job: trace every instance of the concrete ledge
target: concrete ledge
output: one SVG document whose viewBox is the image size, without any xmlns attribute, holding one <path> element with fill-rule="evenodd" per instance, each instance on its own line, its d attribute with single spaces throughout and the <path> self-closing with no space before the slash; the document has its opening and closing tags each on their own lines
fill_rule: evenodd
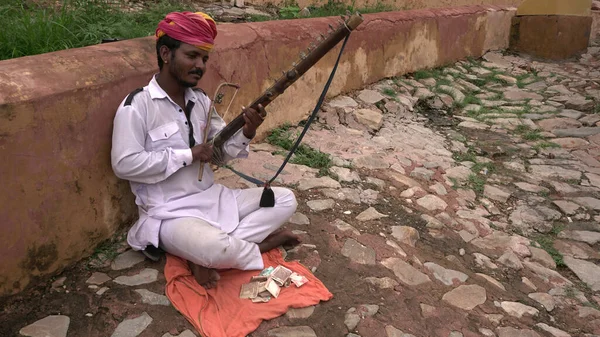
<svg viewBox="0 0 600 337">
<path fill-rule="evenodd" d="M 131 40 L 4 61 L 0 62 L 0 154 L 5 159 L 0 167 L 5 192 L 0 197 L 0 211 L 4 220 L 0 230 L 0 296 L 21 291 L 35 278 L 54 274 L 73 262 L 91 254 L 96 244 L 110 236 L 119 226 L 129 226 L 138 215 L 127 183 L 114 178 L 110 164 L 112 121 L 117 105 L 134 88 L 145 85 L 157 68 L 153 37 Z M 504 49 L 508 47 L 510 23 L 516 9 L 492 6 L 475 6 L 454 9 L 393 12 L 365 15 L 365 21 L 352 35 L 329 93 L 330 97 L 385 78 L 424 68 L 444 65 L 469 56 L 478 57 L 490 49 Z M 314 19 L 230 25 L 220 25 L 216 51 L 211 57 L 210 66 L 201 85 L 211 96 L 218 83 L 225 80 L 239 83 L 243 86 L 232 107 L 248 103 L 269 86 L 282 70 L 286 70 L 301 51 L 337 18 Z M 312 109 L 332 67 L 339 47 L 331 52 L 267 108 L 270 113 L 262 132 L 286 122 L 298 122 Z M 224 119 L 231 120 L 240 110 L 235 110 Z"/>
<path fill-rule="evenodd" d="M 590 41 L 590 37 L 592 24 L 592 17 L 586 16 L 548 15 L 546 16 L 520 16 L 514 17 L 511 30 L 510 49 L 515 51 L 529 54 L 537 57 L 556 60 L 566 59 L 578 55 L 586 50 Z"/>
</svg>

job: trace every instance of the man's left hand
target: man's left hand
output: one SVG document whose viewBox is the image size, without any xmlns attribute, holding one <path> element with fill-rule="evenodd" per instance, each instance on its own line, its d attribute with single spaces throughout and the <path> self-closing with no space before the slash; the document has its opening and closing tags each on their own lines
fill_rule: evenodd
<svg viewBox="0 0 600 337">
<path fill-rule="evenodd" d="M 243 110 L 243 117 L 245 121 L 245 124 L 243 128 L 243 132 L 244 136 L 250 139 L 254 138 L 257 129 L 262 123 L 266 115 L 266 112 L 263 106 L 260 103 L 258 106 L 258 111 L 252 108 L 248 108 L 244 107 Z"/>
</svg>

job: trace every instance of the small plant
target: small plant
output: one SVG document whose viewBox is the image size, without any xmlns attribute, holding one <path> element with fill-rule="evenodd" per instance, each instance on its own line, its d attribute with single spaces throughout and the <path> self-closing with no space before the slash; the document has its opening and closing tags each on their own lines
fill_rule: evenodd
<svg viewBox="0 0 600 337">
<path fill-rule="evenodd" d="M 472 162 L 476 162 L 476 155 L 472 147 L 470 147 L 467 151 L 466 153 L 458 152 L 454 152 L 453 155 L 453 159 L 458 162 L 468 161 Z"/>
<path fill-rule="evenodd" d="M 539 130 L 532 130 L 527 132 L 522 135 L 523 139 L 527 140 L 532 141 L 543 139 L 543 136 L 541 135 Z"/>
<path fill-rule="evenodd" d="M 555 143 L 546 141 L 543 141 L 531 147 L 534 149 L 538 151 L 542 149 L 553 148 L 560 148 L 560 145 L 559 145 Z"/>
<path fill-rule="evenodd" d="M 396 92 L 394 89 L 387 87 L 383 89 L 383 94 L 391 97 L 395 97 L 397 93 Z"/>
<path fill-rule="evenodd" d="M 319 169 L 319 176 L 330 175 L 329 169 L 333 166 L 330 155 L 327 154 L 314 149 L 309 146 L 302 144 L 300 144 L 297 148 L 290 162 L 294 164 L 303 165 Z M 273 129 L 267 137 L 267 140 L 270 144 L 278 146 L 288 151 L 291 149 L 294 143 L 290 130 L 291 127 L 288 123 L 278 128 Z M 285 152 L 281 155 L 288 155 Z"/>
<path fill-rule="evenodd" d="M 495 167 L 493 162 L 476 162 L 474 166 L 470 169 L 475 173 L 479 173 L 482 171 L 486 171 L 486 175 L 494 172 L 495 171 Z"/>
<path fill-rule="evenodd" d="M 549 236 L 541 236 L 535 239 L 535 240 L 541 247 L 543 249 L 552 257 L 558 267 L 562 267 L 566 266 L 564 262 L 562 254 L 557 250 L 553 247 L 554 242 L 554 238 Z"/>
<path fill-rule="evenodd" d="M 486 182 L 486 179 L 476 174 L 470 174 L 468 178 L 468 184 L 472 190 L 473 189 L 477 194 L 482 194 L 484 190 L 484 186 Z"/>
</svg>

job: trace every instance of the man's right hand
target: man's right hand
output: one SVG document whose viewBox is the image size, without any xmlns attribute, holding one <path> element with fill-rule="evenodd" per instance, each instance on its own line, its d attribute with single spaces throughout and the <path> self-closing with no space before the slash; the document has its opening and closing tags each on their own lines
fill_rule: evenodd
<svg viewBox="0 0 600 337">
<path fill-rule="evenodd" d="M 198 160 L 203 163 L 212 161 L 211 160 L 213 155 L 213 148 L 212 144 L 204 144 L 196 145 L 191 149 L 193 158 L 194 161 Z"/>
</svg>

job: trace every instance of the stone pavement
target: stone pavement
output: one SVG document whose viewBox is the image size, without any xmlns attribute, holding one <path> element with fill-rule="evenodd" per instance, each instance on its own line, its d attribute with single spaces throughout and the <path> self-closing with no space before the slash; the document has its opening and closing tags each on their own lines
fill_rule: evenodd
<svg viewBox="0 0 600 337">
<path fill-rule="evenodd" d="M 335 295 L 332 300 L 313 307 L 290 310 L 286 315 L 264 323 L 250 336 L 361 336 L 365 337 L 452 336 L 600 336 L 600 47 L 593 47 L 576 62 L 544 63 L 499 53 L 489 53 L 481 60 L 462 61 L 445 68 L 418 72 L 409 76 L 382 81 L 363 90 L 329 100 L 304 143 L 333 157 L 329 176 L 319 176 L 318 169 L 290 163 L 276 183 L 295 189 L 299 202 L 298 211 L 286 226 L 302 236 L 303 244 L 287 252 L 287 259 L 298 259 L 315 273 Z M 164 260 L 156 264 L 127 249 L 121 234 L 114 243 L 86 263 L 66 271 L 51 284 L 5 302 L 3 320 L 15 326 L 4 335 L 43 336 L 197 336 L 191 327 L 175 310 L 164 295 Z M 269 143 L 252 144 L 253 152 L 248 160 L 234 162 L 235 167 L 258 178 L 270 177 L 282 161 L 281 149 Z M 223 183 L 236 188 L 249 186 L 229 171 L 221 168 L 216 174 Z"/>
</svg>

